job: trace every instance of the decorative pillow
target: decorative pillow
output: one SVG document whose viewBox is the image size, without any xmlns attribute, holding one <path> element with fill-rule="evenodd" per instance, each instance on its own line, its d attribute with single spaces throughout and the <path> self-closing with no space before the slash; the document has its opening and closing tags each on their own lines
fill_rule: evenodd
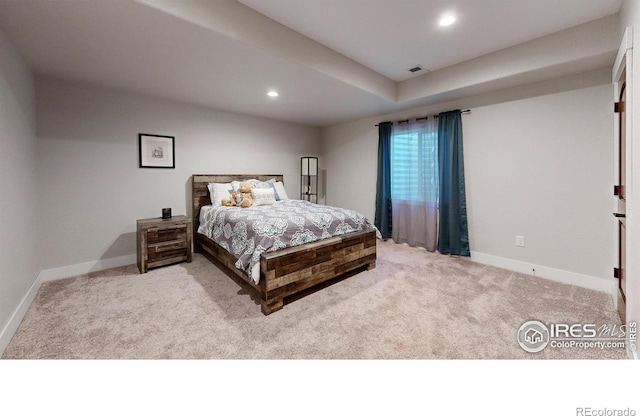
<svg viewBox="0 0 640 416">
<path fill-rule="evenodd" d="M 252 188 L 251 192 L 253 199 L 253 205 L 270 205 L 276 202 L 273 188 Z"/>
<path fill-rule="evenodd" d="M 257 179 L 246 179 L 248 180 L 240 181 L 232 181 L 231 183 L 233 190 L 233 191 L 237 191 L 240 186 L 241 182 L 248 182 L 252 184 L 254 188 L 265 189 L 271 186 L 268 184 L 271 182 L 275 182 L 275 180 L 274 179 L 270 179 L 266 182 L 260 181 Z"/>
<path fill-rule="evenodd" d="M 270 188 L 274 190 L 274 196 L 276 201 L 280 201 L 282 199 L 279 196 L 279 195 L 275 189 L 275 182 L 271 182 L 270 184 L 269 182 Z"/>
<path fill-rule="evenodd" d="M 214 206 L 220 206 L 223 198 L 229 198 L 232 188 L 231 183 L 209 183 L 208 187 L 210 195 L 211 204 Z"/>
<path fill-rule="evenodd" d="M 252 180 L 247 181 L 251 183 L 252 183 L 254 188 L 263 189 L 269 188 L 270 186 L 267 180 L 267 182 L 260 181 L 256 179 L 252 179 Z"/>
<path fill-rule="evenodd" d="M 286 193 L 283 182 L 279 181 L 276 181 L 274 185 L 274 189 L 277 194 L 278 194 L 279 200 L 287 200 L 289 199 Z"/>
</svg>

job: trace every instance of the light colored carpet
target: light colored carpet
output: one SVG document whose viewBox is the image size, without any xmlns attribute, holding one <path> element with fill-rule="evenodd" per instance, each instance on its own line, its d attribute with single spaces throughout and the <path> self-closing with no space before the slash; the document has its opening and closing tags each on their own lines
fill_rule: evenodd
<svg viewBox="0 0 640 416">
<path fill-rule="evenodd" d="M 621 325 L 609 295 L 475 263 L 466 259 L 453 258 L 386 241 L 378 243 L 377 269 L 360 273 L 288 304 L 282 310 L 267 316 L 262 315 L 258 300 L 248 290 L 202 255 L 194 255 L 193 262 L 156 269 L 141 276 L 134 265 L 43 284 L 2 358 L 114 359 L 444 359 L 627 358 L 623 350 L 546 349 L 538 354 L 527 353 L 519 347 L 515 336 L 520 325 L 530 319 L 550 323 L 586 323 Z"/>
</svg>

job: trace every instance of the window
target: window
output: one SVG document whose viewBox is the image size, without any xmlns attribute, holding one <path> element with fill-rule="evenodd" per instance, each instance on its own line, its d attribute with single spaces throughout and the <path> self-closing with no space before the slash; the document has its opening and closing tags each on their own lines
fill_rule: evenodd
<svg viewBox="0 0 640 416">
<path fill-rule="evenodd" d="M 426 203 L 425 202 L 437 203 L 438 190 L 437 139 L 436 125 L 434 121 L 422 121 L 409 124 L 404 124 L 394 128 L 391 138 L 391 195 L 394 202 Z"/>
</svg>

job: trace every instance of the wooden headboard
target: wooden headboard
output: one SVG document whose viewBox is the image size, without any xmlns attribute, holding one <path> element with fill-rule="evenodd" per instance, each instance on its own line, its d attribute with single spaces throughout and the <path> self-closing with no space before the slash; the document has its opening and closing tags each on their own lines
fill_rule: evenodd
<svg viewBox="0 0 640 416">
<path fill-rule="evenodd" d="M 234 181 L 242 181 L 250 179 L 257 179 L 261 181 L 266 181 L 273 178 L 277 181 L 283 181 L 283 175 L 260 175 L 238 174 L 194 174 L 192 177 L 192 217 L 194 242 L 199 227 L 200 207 L 211 204 L 209 192 L 207 185 L 210 183 L 228 183 Z M 197 251 L 196 245 L 194 243 L 194 251 Z"/>
</svg>

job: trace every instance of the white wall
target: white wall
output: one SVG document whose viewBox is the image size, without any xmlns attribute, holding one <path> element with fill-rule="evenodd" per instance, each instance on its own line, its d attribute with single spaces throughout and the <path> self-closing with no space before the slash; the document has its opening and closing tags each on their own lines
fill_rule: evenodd
<svg viewBox="0 0 640 416">
<path fill-rule="evenodd" d="M 88 262 L 136 255 L 135 236 L 136 218 L 160 217 L 162 207 L 171 207 L 174 215 L 190 214 L 190 175 L 197 173 L 234 173 L 283 174 L 288 194 L 297 195 L 300 157 L 306 154 L 318 154 L 320 150 L 320 129 L 176 103 L 115 91 L 48 79 L 37 79 L 37 128 L 41 191 L 38 199 L 42 220 L 39 232 L 42 254 L 42 269 L 51 269 Z M 175 136 L 176 169 L 146 169 L 138 167 L 138 133 L 145 133 Z"/>
<path fill-rule="evenodd" d="M 428 115 L 448 109 L 472 107 L 472 113 L 463 117 L 465 162 L 469 219 L 470 246 L 475 255 L 488 255 L 525 264 L 541 265 L 549 273 L 557 270 L 567 272 L 573 278 L 591 280 L 584 285 L 593 287 L 593 278 L 599 279 L 595 286 L 601 288 L 611 288 L 611 272 L 613 265 L 613 236 L 611 232 L 612 142 L 613 115 L 611 109 L 612 88 L 608 69 L 594 74 L 575 77 L 447 104 L 348 123 L 323 129 L 323 154 L 327 175 L 327 202 L 361 211 L 373 221 L 375 206 L 377 135 L 376 122 Z M 526 248 L 515 247 L 515 235 L 525 235 Z M 572 82 L 577 89 L 564 90 Z"/>
<path fill-rule="evenodd" d="M 33 78 L 29 70 L 1 31 L 0 33 L 0 237 L 0 353 L 4 348 L 2 335 L 7 331 L 13 333 L 7 326 L 11 317 L 37 277 L 40 270 L 37 234 L 38 225 L 36 211 L 38 205 L 35 125 L 35 98 Z"/>
<path fill-rule="evenodd" d="M 611 134 L 613 115 L 611 108 L 612 85 L 596 87 L 478 108 L 463 119 L 470 241 L 472 251 L 610 280 L 614 256 L 614 242 L 610 232 L 612 219 L 610 200 L 612 191 L 613 153 Z M 525 248 L 515 246 L 515 235 L 525 236 Z"/>
</svg>

